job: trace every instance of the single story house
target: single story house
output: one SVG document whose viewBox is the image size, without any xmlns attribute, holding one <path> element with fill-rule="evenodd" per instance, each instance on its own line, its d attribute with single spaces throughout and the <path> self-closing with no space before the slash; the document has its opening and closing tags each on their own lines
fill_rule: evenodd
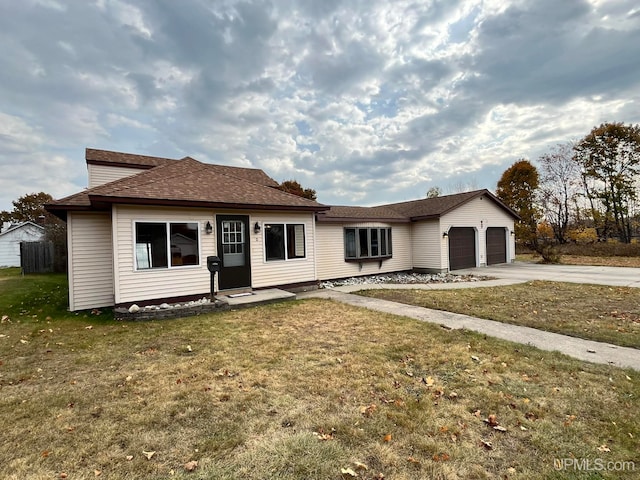
<svg viewBox="0 0 640 480">
<path fill-rule="evenodd" d="M 48 204 L 46 209 L 67 222 L 68 246 L 69 306 L 71 311 L 106 306 L 126 306 L 134 303 L 145 304 L 201 297 L 209 293 L 210 278 L 205 259 L 216 254 L 221 260 L 221 270 L 216 277 L 216 290 L 231 291 L 276 287 L 288 289 L 312 287 L 322 280 L 369 274 L 411 270 L 438 272 L 512 261 L 515 257 L 513 229 L 517 215 L 487 190 L 373 207 L 328 206 L 281 191 L 277 182 L 261 170 L 202 163 L 189 157 L 178 160 L 91 149 L 86 149 L 89 189 Z"/>
<path fill-rule="evenodd" d="M 21 242 L 37 242 L 43 239 L 45 235 L 44 227 L 33 222 L 29 221 L 15 224 L 6 224 L 0 231 L 0 267 L 21 267 L 21 259 L 20 246 Z"/>
</svg>

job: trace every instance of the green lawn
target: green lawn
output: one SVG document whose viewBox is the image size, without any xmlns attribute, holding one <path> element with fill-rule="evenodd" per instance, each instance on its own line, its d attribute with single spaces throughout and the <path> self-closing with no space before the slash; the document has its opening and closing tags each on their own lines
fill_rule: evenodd
<svg viewBox="0 0 640 480">
<path fill-rule="evenodd" d="M 176 478 L 257 479 L 532 479 L 632 478 L 632 465 L 640 472 L 639 372 L 595 365 L 464 331 L 452 331 L 398 316 L 377 313 L 325 300 L 307 300 L 175 320 L 127 323 L 113 321 L 108 312 L 67 313 L 63 275 L 21 277 L 15 275 L 0 282 L 0 418 L 3 430 L 0 445 L 0 479 L 80 478 L 137 479 Z M 587 474 L 569 467 L 566 459 L 598 461 L 625 471 L 606 470 Z"/>
</svg>

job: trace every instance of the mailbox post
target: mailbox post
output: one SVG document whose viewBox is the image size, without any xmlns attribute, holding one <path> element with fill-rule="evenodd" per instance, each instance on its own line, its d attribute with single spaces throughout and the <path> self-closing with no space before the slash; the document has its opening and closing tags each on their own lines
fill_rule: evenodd
<svg viewBox="0 0 640 480">
<path fill-rule="evenodd" d="M 217 256 L 207 256 L 207 267 L 210 273 L 210 284 L 211 300 L 213 301 L 215 297 L 215 274 L 220 271 L 221 263 L 221 259 Z"/>
</svg>

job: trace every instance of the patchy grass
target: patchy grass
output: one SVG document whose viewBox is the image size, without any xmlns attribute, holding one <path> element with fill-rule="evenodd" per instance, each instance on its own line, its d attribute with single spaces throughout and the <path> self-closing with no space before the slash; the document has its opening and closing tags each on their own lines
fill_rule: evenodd
<svg viewBox="0 0 640 480">
<path fill-rule="evenodd" d="M 367 296 L 435 309 L 449 311 L 568 335 L 630 347 L 640 348 L 640 289 L 541 281 L 533 281 L 509 286 L 455 290 L 370 290 L 357 293 Z"/>
<path fill-rule="evenodd" d="M 570 265 L 587 265 L 600 266 L 623 267 L 633 267 L 640 268 L 640 257 L 608 256 L 595 256 L 577 255 L 561 254 L 560 261 L 561 264 Z M 542 259 L 541 255 L 528 253 L 529 254 L 518 254 L 515 260 L 520 261 L 534 263 L 541 263 Z"/>
<path fill-rule="evenodd" d="M 0 326 L 0 415 L 3 427 L 0 449 L 0 477 L 9 479 L 40 478 L 102 478 L 331 479 L 352 478 L 349 469 L 360 479 L 475 479 L 586 478 L 581 470 L 556 470 L 558 460 L 571 458 L 635 463 L 640 470 L 639 421 L 640 376 L 637 372 L 579 362 L 559 355 L 489 338 L 466 331 L 447 331 L 433 325 L 322 300 L 311 300 L 161 322 L 120 323 L 109 320 L 107 314 L 67 314 L 58 307 L 64 302 L 63 276 L 15 278 L 4 282 L 0 299 L 0 315 L 9 315 Z M 602 471 L 588 478 L 620 478 L 620 471 Z M 184 466 L 198 460 L 196 471 L 189 474 Z M 29 289 L 39 300 L 29 303 Z M 633 465 L 617 463 L 629 472 Z"/>
</svg>

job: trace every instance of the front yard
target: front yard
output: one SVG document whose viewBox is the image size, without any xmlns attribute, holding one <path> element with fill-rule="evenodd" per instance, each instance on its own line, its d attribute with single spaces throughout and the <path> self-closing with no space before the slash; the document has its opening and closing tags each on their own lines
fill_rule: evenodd
<svg viewBox="0 0 640 480">
<path fill-rule="evenodd" d="M 625 478 L 640 472 L 639 372 L 583 363 L 565 357 L 463 331 L 448 331 L 433 325 L 322 300 L 310 300 L 161 322 L 118 323 L 106 312 L 65 313 L 64 276 L 12 277 L 2 281 L 0 300 L 0 413 L 3 429 L 0 447 L 0 477 L 9 479 L 58 478 L 374 479 L 448 479 Z M 588 474 L 574 467 L 587 461 L 606 468 Z"/>
<path fill-rule="evenodd" d="M 567 335 L 629 347 L 640 348 L 640 289 L 633 288 L 541 281 L 533 281 L 509 286 L 455 290 L 363 290 L 358 294 L 408 304 L 469 315 L 512 324 L 521 325 Z"/>
</svg>

